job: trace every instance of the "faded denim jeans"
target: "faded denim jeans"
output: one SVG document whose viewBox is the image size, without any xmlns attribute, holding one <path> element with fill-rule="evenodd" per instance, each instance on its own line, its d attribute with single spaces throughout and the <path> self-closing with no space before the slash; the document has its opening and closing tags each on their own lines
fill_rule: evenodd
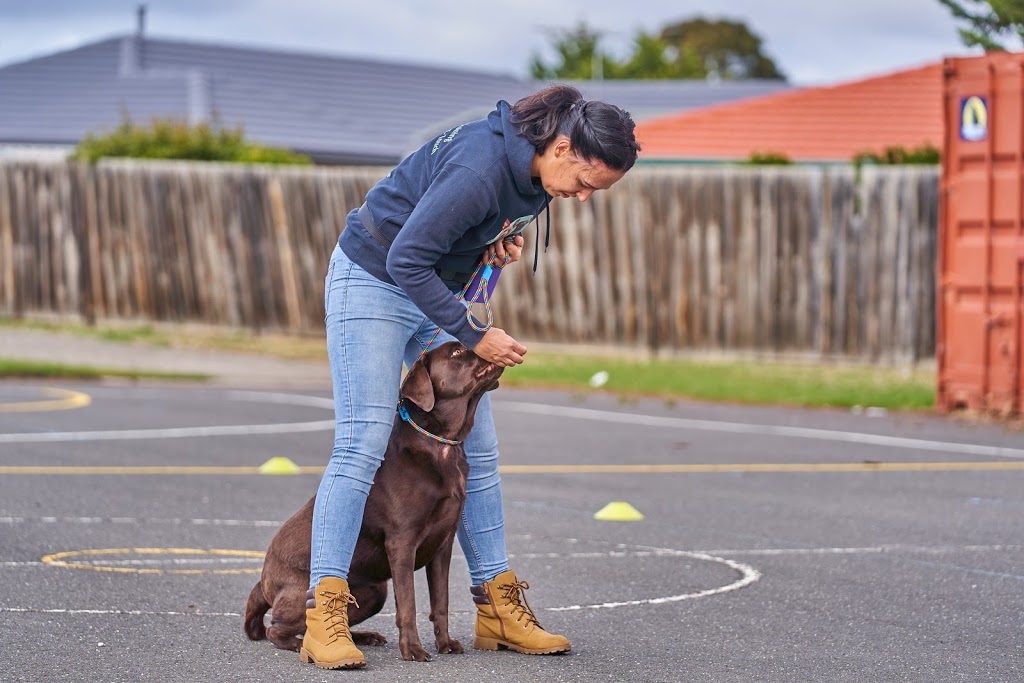
<svg viewBox="0 0 1024 683">
<path fill-rule="evenodd" d="M 335 406 L 336 424 L 333 452 L 318 489 L 313 516 L 311 558 L 311 588 L 328 576 L 347 579 L 367 499 L 376 472 L 383 459 L 396 412 L 403 361 L 411 367 L 437 328 L 398 287 L 379 280 L 349 259 L 338 246 L 332 255 L 325 284 L 326 332 Z M 504 516 L 498 464 L 497 440 L 489 396 L 485 394 L 477 409 L 474 426 L 464 445 L 470 468 L 467 484 L 467 497 L 457 533 L 474 585 L 489 581 L 508 568 L 504 534 Z M 431 348 L 454 339 L 442 330 Z"/>
</svg>

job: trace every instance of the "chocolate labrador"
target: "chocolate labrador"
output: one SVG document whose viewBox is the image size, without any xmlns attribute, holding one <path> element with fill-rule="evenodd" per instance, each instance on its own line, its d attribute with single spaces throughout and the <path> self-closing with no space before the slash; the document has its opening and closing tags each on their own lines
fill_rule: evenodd
<svg viewBox="0 0 1024 683">
<path fill-rule="evenodd" d="M 407 660 L 427 661 L 430 657 L 422 645 L 416 627 L 414 571 L 425 566 L 437 649 L 441 653 L 462 653 L 462 645 L 448 634 L 448 577 L 453 544 L 466 495 L 466 481 L 469 469 L 462 443 L 472 427 L 477 406 L 485 391 L 496 388 L 503 369 L 480 358 L 458 342 L 449 342 L 430 351 L 413 365 L 401 390 L 402 404 L 412 422 L 396 415 L 386 453 L 368 498 L 348 580 L 357 604 L 349 605 L 349 624 L 355 625 L 378 613 L 386 601 L 388 578 L 393 579 L 401 656 Z M 314 496 L 280 528 L 269 545 L 260 579 L 249 596 L 245 617 L 245 632 L 252 641 L 266 638 L 281 649 L 300 650 L 310 578 L 310 550 Z M 382 645 L 387 640 L 375 632 L 352 632 L 355 644 Z M 272 607 L 271 627 L 266 629 L 263 615 Z M 443 443 L 431 435 L 458 442 Z"/>
</svg>

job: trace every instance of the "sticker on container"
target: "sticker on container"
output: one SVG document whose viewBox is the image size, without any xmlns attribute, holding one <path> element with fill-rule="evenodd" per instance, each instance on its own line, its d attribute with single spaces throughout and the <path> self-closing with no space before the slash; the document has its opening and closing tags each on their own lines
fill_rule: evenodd
<svg viewBox="0 0 1024 683">
<path fill-rule="evenodd" d="M 982 141 L 986 139 L 988 134 L 988 117 L 987 98 L 979 96 L 961 97 L 960 120 L 960 135 L 963 140 L 970 141 Z"/>
</svg>

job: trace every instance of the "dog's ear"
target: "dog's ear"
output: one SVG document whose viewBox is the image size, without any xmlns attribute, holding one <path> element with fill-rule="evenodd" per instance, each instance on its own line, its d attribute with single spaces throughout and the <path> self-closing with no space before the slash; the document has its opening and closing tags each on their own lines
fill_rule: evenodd
<svg viewBox="0 0 1024 683">
<path fill-rule="evenodd" d="M 417 361 L 410 370 L 402 387 L 401 396 L 408 399 L 428 413 L 434 408 L 435 398 L 431 379 L 425 364 L 421 361 Z"/>
</svg>

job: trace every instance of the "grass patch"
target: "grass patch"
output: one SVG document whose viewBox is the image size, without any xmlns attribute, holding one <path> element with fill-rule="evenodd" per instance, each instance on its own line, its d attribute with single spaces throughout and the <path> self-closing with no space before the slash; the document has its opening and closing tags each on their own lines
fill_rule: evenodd
<svg viewBox="0 0 1024 683">
<path fill-rule="evenodd" d="M 15 319 L 0 319 L 0 327 L 40 330 L 64 334 L 70 334 L 116 342 L 129 343 L 139 341 L 159 346 L 169 346 L 172 335 L 161 334 L 152 325 L 130 326 L 90 326 L 77 324 Z"/>
<path fill-rule="evenodd" d="M 909 371 L 867 366 L 798 365 L 794 364 L 673 360 L 634 361 L 626 359 L 551 355 L 530 353 L 525 364 L 505 370 L 501 382 L 507 386 L 560 388 L 590 391 L 589 379 L 600 371 L 608 372 L 608 380 L 599 390 L 624 395 L 639 395 L 759 404 L 830 407 L 879 407 L 895 410 L 931 409 L 935 402 L 935 376 L 933 371 L 921 368 Z"/>
<path fill-rule="evenodd" d="M 121 343 L 140 343 L 163 348 L 226 351 L 260 354 L 292 360 L 327 361 L 325 341 L 321 336 L 302 337 L 276 334 L 261 334 L 245 331 L 237 332 L 190 326 L 168 327 L 155 327 L 151 325 L 129 326 L 85 325 L 26 320 L 0 319 L 0 327 L 41 330 L 51 332 L 74 335 Z"/>
<path fill-rule="evenodd" d="M 122 378 L 140 380 L 145 379 L 179 381 L 206 381 L 210 379 L 210 375 L 195 373 L 181 373 L 159 372 L 103 368 L 55 363 L 0 358 L 0 378 L 36 378 L 87 379 Z"/>
<path fill-rule="evenodd" d="M 921 410 L 935 407 L 935 371 L 924 367 L 906 370 L 868 366 L 766 362 L 729 362 L 679 359 L 642 361 L 625 358 L 555 354 L 531 351 L 525 364 L 506 370 L 502 382 L 507 386 L 556 388 L 590 392 L 589 380 L 597 371 L 609 372 L 609 380 L 600 390 L 625 396 L 649 396 L 757 404 L 829 407 L 875 406 L 893 410 Z M 286 359 L 327 362 L 325 343 L 321 336 L 302 337 L 186 326 L 91 326 L 15 320 L 0 320 L 0 325 L 74 334 L 123 343 L 143 343 L 160 347 L 250 353 Z M 142 376 L 162 379 L 159 373 L 137 373 L 89 369 L 95 371 L 90 375 L 65 374 L 44 376 Z M 204 376 L 170 376 L 170 379 L 208 379 Z"/>
</svg>

